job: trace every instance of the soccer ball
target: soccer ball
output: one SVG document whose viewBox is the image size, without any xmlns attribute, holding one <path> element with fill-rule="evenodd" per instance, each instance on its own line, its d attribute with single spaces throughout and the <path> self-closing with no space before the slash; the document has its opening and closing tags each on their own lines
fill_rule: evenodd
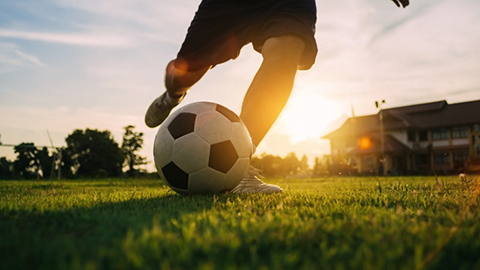
<svg viewBox="0 0 480 270">
<path fill-rule="evenodd" d="M 230 190 L 239 184 L 249 167 L 252 154 L 252 143 L 248 130 L 242 121 L 235 113 L 221 105 L 209 102 L 197 102 L 185 106 L 172 113 L 159 128 L 154 144 L 154 159 L 157 170 L 161 178 L 175 191 L 181 194 L 194 194 L 217 193 Z"/>
</svg>

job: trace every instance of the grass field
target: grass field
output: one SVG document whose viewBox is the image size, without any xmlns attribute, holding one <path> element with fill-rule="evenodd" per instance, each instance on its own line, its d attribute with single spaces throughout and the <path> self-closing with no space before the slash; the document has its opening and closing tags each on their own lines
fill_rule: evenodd
<svg viewBox="0 0 480 270">
<path fill-rule="evenodd" d="M 178 196 L 170 191 L 158 180 L 125 180 L 121 179 L 62 181 L 0 181 L 0 269 L 480 269 L 480 183 L 460 181 L 458 177 L 435 178 L 431 177 L 353 178 L 288 179 L 268 179 L 267 182 L 279 184 L 286 190 L 285 194 L 269 196 L 251 195 Z"/>
</svg>

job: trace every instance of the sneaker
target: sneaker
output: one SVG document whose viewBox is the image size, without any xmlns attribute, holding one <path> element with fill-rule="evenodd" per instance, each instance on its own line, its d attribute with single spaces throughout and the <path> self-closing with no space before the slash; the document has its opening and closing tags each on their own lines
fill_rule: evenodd
<svg viewBox="0 0 480 270">
<path fill-rule="evenodd" d="M 185 96 L 185 94 L 177 100 L 174 99 L 170 102 L 167 101 L 166 92 L 152 102 L 147 111 L 145 117 L 145 123 L 148 127 L 153 128 L 159 126 L 168 116 L 173 108 L 177 106 L 181 102 Z"/>
<path fill-rule="evenodd" d="M 259 179 L 264 177 L 260 176 L 260 170 L 252 166 L 251 166 L 242 180 L 235 188 L 230 191 L 233 193 L 262 193 L 266 194 L 275 193 L 283 193 L 283 189 L 278 186 L 269 184 L 265 184 L 265 183 Z"/>
</svg>

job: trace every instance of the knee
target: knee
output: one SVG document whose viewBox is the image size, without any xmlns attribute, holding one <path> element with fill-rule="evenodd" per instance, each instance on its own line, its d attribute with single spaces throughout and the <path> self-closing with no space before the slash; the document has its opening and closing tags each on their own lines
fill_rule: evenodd
<svg viewBox="0 0 480 270">
<path fill-rule="evenodd" d="M 296 61 L 297 65 L 305 48 L 305 42 L 299 37 L 292 35 L 285 35 L 287 36 L 273 37 L 265 41 L 262 50 L 262 54 L 265 59 L 278 59 L 284 61 Z"/>
</svg>

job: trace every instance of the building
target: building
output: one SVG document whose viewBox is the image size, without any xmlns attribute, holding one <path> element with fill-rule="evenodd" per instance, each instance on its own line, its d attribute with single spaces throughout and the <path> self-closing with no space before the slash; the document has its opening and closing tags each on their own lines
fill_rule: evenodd
<svg viewBox="0 0 480 270">
<path fill-rule="evenodd" d="M 455 173 L 467 171 L 480 172 L 480 100 L 453 104 L 442 101 L 380 110 L 378 114 L 350 118 L 338 129 L 323 137 L 330 140 L 331 150 L 331 158 L 334 163 L 347 163 L 359 173 L 372 174 L 377 172 L 395 175 L 423 173 Z"/>
</svg>

